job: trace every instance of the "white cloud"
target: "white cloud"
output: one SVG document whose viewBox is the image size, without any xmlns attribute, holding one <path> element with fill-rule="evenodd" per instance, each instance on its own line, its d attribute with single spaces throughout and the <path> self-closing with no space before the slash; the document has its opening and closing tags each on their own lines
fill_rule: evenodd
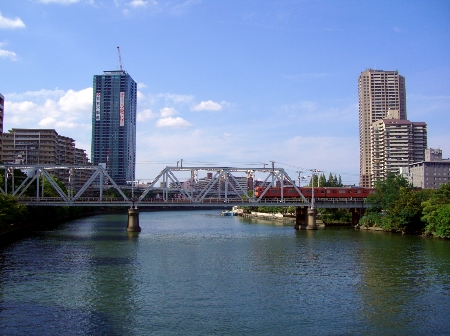
<svg viewBox="0 0 450 336">
<path fill-rule="evenodd" d="M 157 127 L 162 127 L 181 128 L 185 128 L 193 126 L 191 123 L 179 117 L 174 118 L 172 117 L 165 117 L 167 118 L 162 118 L 157 121 Z"/>
<path fill-rule="evenodd" d="M 18 58 L 15 52 L 10 51 L 6 50 L 0 49 L 0 57 L 3 58 L 8 58 L 12 60 L 13 61 L 17 61 L 18 59 Z"/>
<path fill-rule="evenodd" d="M 49 118 L 45 118 L 39 121 L 39 126 L 46 128 L 50 128 L 56 124 L 56 119 L 52 117 L 47 117 Z"/>
<path fill-rule="evenodd" d="M 14 127 L 29 128 L 44 127 L 73 128 L 77 128 L 85 130 L 90 128 L 92 112 L 92 88 L 87 88 L 79 91 L 71 90 L 66 91 L 60 90 L 48 90 L 32 91 L 16 94 L 5 94 L 5 125 Z M 76 137 L 78 133 L 66 136 Z"/>
<path fill-rule="evenodd" d="M 44 101 L 47 99 L 59 99 L 65 94 L 65 90 L 60 90 L 56 88 L 57 89 L 51 90 L 42 89 L 38 91 L 28 91 L 21 93 L 9 93 L 8 96 L 8 100 L 10 101 L 14 101 L 31 100 L 36 102 L 37 103 L 40 101 Z"/>
<path fill-rule="evenodd" d="M 194 100 L 194 96 L 190 95 L 184 95 L 168 93 L 150 94 L 146 94 L 138 90 L 137 95 L 138 99 L 138 103 L 142 106 L 149 105 L 154 105 L 163 102 L 164 105 L 188 105 Z"/>
<path fill-rule="evenodd" d="M 13 19 L 7 18 L 2 16 L 1 11 L 0 14 L 0 29 L 10 29 L 21 28 L 25 28 L 25 24 L 24 23 L 21 19 L 17 17 Z"/>
<path fill-rule="evenodd" d="M 157 95 L 156 94 L 156 98 L 163 99 L 166 101 L 170 101 L 174 103 L 181 104 L 186 104 L 192 102 L 194 98 L 194 96 L 190 95 L 184 95 L 168 93 L 161 93 Z"/>
<path fill-rule="evenodd" d="M 133 0 L 129 2 L 128 5 L 135 8 L 138 7 L 144 7 L 148 5 L 149 3 L 149 1 L 145 0 Z"/>
<path fill-rule="evenodd" d="M 166 108 L 168 107 L 160 109 L 160 111 L 161 117 L 165 118 L 171 116 L 172 116 L 178 113 L 174 108 Z"/>
<path fill-rule="evenodd" d="M 211 101 L 213 100 L 209 100 L 207 101 L 203 101 L 200 103 L 196 105 L 191 107 L 191 111 L 218 111 L 222 110 L 222 105 L 218 103 Z"/>
<path fill-rule="evenodd" d="M 58 103 L 62 111 L 71 112 L 91 110 L 92 106 L 93 92 L 92 88 L 87 88 L 79 91 L 69 90 L 59 99 Z"/>
<path fill-rule="evenodd" d="M 137 83 L 137 88 L 140 89 L 148 87 L 143 83 Z"/>
<path fill-rule="evenodd" d="M 139 121 L 143 121 L 156 118 L 158 115 L 154 113 L 153 113 L 151 109 L 146 109 L 137 114 L 137 120 Z"/>
</svg>

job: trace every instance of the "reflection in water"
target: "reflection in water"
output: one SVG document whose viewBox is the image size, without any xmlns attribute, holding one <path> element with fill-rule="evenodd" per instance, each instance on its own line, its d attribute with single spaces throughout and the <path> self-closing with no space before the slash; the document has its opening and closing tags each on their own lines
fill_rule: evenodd
<svg viewBox="0 0 450 336">
<path fill-rule="evenodd" d="M 234 217 L 221 217 L 218 211 L 141 212 L 140 222 L 142 229 L 141 233 L 125 232 L 126 215 L 105 215 L 73 221 L 54 231 L 49 231 L 13 244 L 0 251 L 0 335 L 26 334 L 133 335 L 163 334 L 168 335 L 253 334 L 264 335 L 323 334 L 348 335 L 371 334 L 426 334 L 431 330 L 444 334 L 450 309 L 450 274 L 448 241 L 341 229 L 329 229 L 313 231 L 296 231 L 290 223 L 262 222 Z"/>
<path fill-rule="evenodd" d="M 448 320 L 442 313 L 438 314 L 432 313 L 442 302 L 448 310 L 450 265 L 444 260 L 449 258 L 448 242 L 418 237 L 394 235 L 383 233 L 362 233 L 363 243 L 366 248 L 362 250 L 361 268 L 363 277 L 358 291 L 363 299 L 361 311 L 372 331 L 377 329 L 380 334 L 385 330 L 391 330 L 393 334 L 407 334 L 411 328 L 418 334 L 428 334 L 430 326 L 435 334 L 448 332 Z M 446 247 L 447 252 L 438 257 L 427 257 L 435 245 Z M 436 282 L 436 267 L 445 265 L 443 281 Z M 447 290 L 441 292 L 446 286 Z"/>
</svg>

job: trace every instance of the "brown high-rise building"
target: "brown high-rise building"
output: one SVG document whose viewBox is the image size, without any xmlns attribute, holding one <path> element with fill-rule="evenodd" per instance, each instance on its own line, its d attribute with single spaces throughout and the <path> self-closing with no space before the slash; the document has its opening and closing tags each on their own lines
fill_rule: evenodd
<svg viewBox="0 0 450 336">
<path fill-rule="evenodd" d="M 359 109 L 359 124 L 360 146 L 360 186 L 365 187 L 372 187 L 375 179 L 372 169 L 373 165 L 372 158 L 371 127 L 372 123 L 387 117 L 389 111 L 394 112 L 399 120 L 407 120 L 406 105 L 406 101 L 405 78 L 396 71 L 389 71 L 368 69 L 362 72 L 358 81 Z"/>
</svg>

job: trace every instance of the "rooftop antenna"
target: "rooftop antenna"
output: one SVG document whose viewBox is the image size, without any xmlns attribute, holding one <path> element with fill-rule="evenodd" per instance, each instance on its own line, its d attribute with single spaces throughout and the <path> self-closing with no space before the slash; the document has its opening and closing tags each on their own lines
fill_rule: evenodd
<svg viewBox="0 0 450 336">
<path fill-rule="evenodd" d="M 123 71 L 122 62 L 121 56 L 120 53 L 120 48 L 121 47 L 117 46 L 118 56 L 119 60 L 120 70 Z"/>
</svg>

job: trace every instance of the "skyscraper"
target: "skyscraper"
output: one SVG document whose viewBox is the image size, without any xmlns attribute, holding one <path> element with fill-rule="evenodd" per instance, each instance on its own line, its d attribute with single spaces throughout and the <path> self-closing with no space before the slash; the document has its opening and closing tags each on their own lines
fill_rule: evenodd
<svg viewBox="0 0 450 336">
<path fill-rule="evenodd" d="M 398 119 L 403 120 L 407 120 L 406 107 L 406 101 L 405 78 L 396 71 L 388 71 L 368 69 L 360 74 L 358 82 L 359 108 L 359 124 L 360 146 L 360 186 L 365 187 L 373 186 L 372 157 L 371 130 L 372 123 L 387 117 L 389 111 L 396 114 Z"/>
<path fill-rule="evenodd" d="M 129 181 L 134 181 L 135 177 L 136 135 L 136 116 L 137 94 L 137 84 L 126 71 L 120 70 L 114 71 L 104 71 L 103 75 L 94 75 L 93 82 L 92 138 L 91 155 L 91 160 L 94 165 L 101 164 L 105 166 L 108 172 L 115 182 L 122 185 Z"/>
</svg>

